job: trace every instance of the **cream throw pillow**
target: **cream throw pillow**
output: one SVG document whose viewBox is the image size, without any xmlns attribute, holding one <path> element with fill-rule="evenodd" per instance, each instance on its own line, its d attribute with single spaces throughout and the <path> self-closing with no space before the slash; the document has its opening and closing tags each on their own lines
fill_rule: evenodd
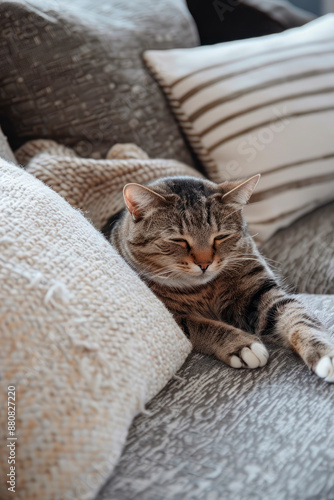
<svg viewBox="0 0 334 500">
<path fill-rule="evenodd" d="M 0 375 L 1 381 L 0 424 L 3 435 L 1 450 L 1 470 L 3 477 L 10 472 L 7 424 L 7 386 L 16 387 L 16 432 L 15 495 L 8 490 L 9 484 L 1 480 L 0 498 L 53 500 L 93 499 L 110 474 L 120 455 L 132 419 L 154 395 L 158 393 L 181 365 L 190 351 L 190 344 L 163 305 L 139 279 L 98 231 L 59 195 L 24 170 L 0 159 Z"/>
<path fill-rule="evenodd" d="M 218 182 L 228 179 L 241 178 L 261 173 L 262 178 L 245 213 L 252 233 L 258 233 L 258 240 L 266 240 L 278 229 L 289 224 L 298 217 L 319 205 L 334 198 L 334 15 L 328 15 L 299 28 L 261 38 L 187 49 L 145 52 L 145 60 L 164 90 L 178 119 L 195 151 L 205 165 L 207 174 L 211 180 Z"/>
</svg>

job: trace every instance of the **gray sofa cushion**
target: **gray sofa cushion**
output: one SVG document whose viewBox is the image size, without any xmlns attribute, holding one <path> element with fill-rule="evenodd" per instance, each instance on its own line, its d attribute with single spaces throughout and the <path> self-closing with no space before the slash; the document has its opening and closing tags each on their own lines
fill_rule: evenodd
<svg viewBox="0 0 334 500">
<path fill-rule="evenodd" d="M 262 246 L 261 250 L 264 255 L 272 260 L 273 267 L 278 269 L 281 275 L 285 277 L 287 283 L 293 286 L 298 293 L 329 294 L 334 294 L 334 203 L 332 202 L 311 212 L 288 227 L 279 231 Z"/>
<path fill-rule="evenodd" d="M 7 139 L 2 132 L 1 127 L 0 128 L 0 158 L 6 159 L 6 160 L 11 162 L 16 163 L 16 160 L 13 153 L 10 148 Z"/>
<path fill-rule="evenodd" d="M 178 127 L 157 84 L 142 64 L 142 51 L 151 48 L 160 49 L 195 46 L 198 41 L 196 28 L 183 0 L 141 0 L 137 2 L 82 0 L 39 0 L 11 2 L 0 0 L 0 114 L 4 131 L 9 138 L 14 149 L 30 138 L 51 138 L 72 147 L 82 156 L 104 157 L 109 148 L 117 142 L 135 142 L 152 157 L 172 158 L 191 163 L 191 158 Z"/>
<path fill-rule="evenodd" d="M 132 426 L 127 445 L 120 462 L 109 482 L 98 495 L 97 500 L 224 500 L 305 500 L 326 500 L 334 498 L 333 452 L 334 444 L 333 395 L 334 386 L 323 382 L 309 371 L 295 355 L 282 349 L 271 348 L 271 360 L 267 366 L 256 371 L 235 370 L 212 358 L 193 353 L 178 374 L 182 378 L 169 383 L 147 408 L 150 415 L 140 415 Z M 334 296 L 305 296 L 300 297 L 334 332 Z"/>
</svg>

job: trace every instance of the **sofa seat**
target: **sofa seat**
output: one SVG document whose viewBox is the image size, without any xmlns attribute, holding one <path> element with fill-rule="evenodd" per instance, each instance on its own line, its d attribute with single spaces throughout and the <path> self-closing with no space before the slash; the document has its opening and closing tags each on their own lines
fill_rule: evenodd
<svg viewBox="0 0 334 500">
<path fill-rule="evenodd" d="M 261 248 L 262 253 L 271 260 L 273 269 L 277 269 L 282 277 L 286 279 L 286 284 L 291 285 L 296 293 L 325 294 L 334 294 L 334 201 L 316 209 L 302 217 L 288 227 L 279 231 L 270 238 Z"/>
<path fill-rule="evenodd" d="M 334 497 L 334 435 L 332 431 L 334 423 L 333 387 L 314 376 L 294 353 L 272 346 L 269 365 L 257 370 L 235 370 L 208 356 L 192 353 L 177 375 L 151 402 L 147 408 L 147 414 L 141 414 L 133 423 L 123 455 L 111 478 L 95 500 L 236 500 L 287 500 L 307 499 L 326 500 Z M 302 301 L 322 319 L 334 337 L 334 296 L 299 295 Z"/>
</svg>

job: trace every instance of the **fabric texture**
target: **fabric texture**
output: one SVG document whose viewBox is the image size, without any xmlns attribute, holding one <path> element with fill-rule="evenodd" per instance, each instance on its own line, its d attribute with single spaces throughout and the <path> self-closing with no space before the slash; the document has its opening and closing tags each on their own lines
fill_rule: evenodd
<svg viewBox="0 0 334 500">
<path fill-rule="evenodd" d="M 227 179 L 246 177 L 259 173 L 263 175 L 250 204 L 244 211 L 252 233 L 257 234 L 258 241 L 264 241 L 280 228 L 288 225 L 302 215 L 333 198 L 334 188 L 334 147 L 333 143 L 334 97 L 333 76 L 334 58 L 333 47 L 334 15 L 327 15 L 304 26 L 268 37 L 198 48 L 161 51 L 149 51 L 145 53 L 145 60 L 159 81 L 194 149 L 204 163 L 208 177 L 217 183 Z"/>
<path fill-rule="evenodd" d="M 205 0 L 187 0 L 188 7 L 196 23 L 199 33 L 202 45 L 211 44 L 248 38 L 282 32 L 286 29 L 303 25 L 314 18 L 312 14 L 296 7 L 284 0 L 231 0 L 227 1 L 215 0 L 209 3 Z"/>
<path fill-rule="evenodd" d="M 53 139 L 74 148 L 80 156 L 97 158 L 104 157 L 111 143 L 120 142 L 135 142 L 146 150 L 152 157 L 173 158 L 191 163 L 191 156 L 176 122 L 158 86 L 145 67 L 141 56 L 143 51 L 150 48 L 163 49 L 178 47 L 193 47 L 199 42 L 196 28 L 183 0 L 142 0 L 138 2 L 79 0 L 72 2 L 65 0 L 19 0 L 15 2 L 0 0 L 0 114 L 5 134 L 9 137 L 14 150 L 29 139 L 40 138 Z"/>
<path fill-rule="evenodd" d="M 0 158 L 1 158 L 5 159 L 14 163 L 16 163 L 16 160 L 14 155 L 8 143 L 7 139 L 2 132 L 1 127 L 0 128 Z"/>
<path fill-rule="evenodd" d="M 287 284 L 291 285 L 295 291 L 299 293 L 322 294 L 334 294 L 334 203 L 332 202 L 313 211 L 295 222 L 290 226 L 279 231 L 260 248 L 263 254 L 268 258 L 274 269 L 277 269 Z"/>
<path fill-rule="evenodd" d="M 97 229 L 102 229 L 110 217 L 114 215 L 125 207 L 123 196 L 123 188 L 126 183 L 131 182 L 146 183 L 165 176 L 181 175 L 202 176 L 194 169 L 174 160 L 148 159 L 144 151 L 134 145 L 114 145 L 106 155 L 113 159 L 101 160 L 82 158 L 78 157 L 73 150 L 60 145 L 53 141 L 41 140 L 35 140 L 27 143 L 16 152 L 16 157 L 19 163 L 25 166 L 26 170 L 42 181 L 64 197 L 73 207 L 81 209 L 85 215 Z"/>
<path fill-rule="evenodd" d="M 268 365 L 256 370 L 235 370 L 208 356 L 193 353 L 178 373 L 178 378 L 170 382 L 148 407 L 149 415 L 140 415 L 131 427 L 125 451 L 109 482 L 95 500 L 222 500 L 306 500 L 328 500 L 334 497 L 333 453 L 334 445 L 333 404 L 333 385 L 324 383 L 308 370 L 301 360 L 287 350 L 271 347 Z M 334 296 L 300 296 L 300 299 L 321 318 L 334 335 Z"/>
<path fill-rule="evenodd" d="M 0 271 L 1 279 L 0 302 L 0 377 L 2 381 L 0 423 L 4 434 L 7 427 L 7 386 L 16 386 L 16 434 L 17 438 L 16 461 L 17 480 L 15 498 L 26 500 L 85 500 L 93 498 L 114 467 L 121 453 L 132 418 L 144 409 L 145 403 L 158 393 L 181 365 L 190 351 L 191 345 L 163 305 L 129 267 L 98 231 L 60 196 L 24 170 L 0 159 Z M 1 446 L 1 473 L 9 472 L 7 447 Z M 12 498 L 5 481 L 1 481 L 0 495 L 2 499 Z"/>
</svg>

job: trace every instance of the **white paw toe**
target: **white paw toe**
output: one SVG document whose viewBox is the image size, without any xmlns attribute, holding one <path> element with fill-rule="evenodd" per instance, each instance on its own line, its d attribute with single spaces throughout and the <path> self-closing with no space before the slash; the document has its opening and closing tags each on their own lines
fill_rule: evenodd
<svg viewBox="0 0 334 500">
<path fill-rule="evenodd" d="M 241 357 L 244 362 L 248 367 L 253 369 L 256 368 L 261 367 L 265 365 L 268 359 L 269 355 L 264 345 L 260 343 L 256 342 L 251 345 L 251 348 L 246 347 L 241 350 Z"/>
<path fill-rule="evenodd" d="M 246 347 L 241 350 L 241 357 L 245 363 L 249 368 L 257 368 L 259 365 L 259 360 L 255 354 L 254 354 L 250 348 Z"/>
<path fill-rule="evenodd" d="M 262 367 L 266 364 L 269 358 L 269 354 L 266 348 L 262 343 L 256 342 L 251 345 L 252 352 L 256 355 L 260 362 L 259 366 Z"/>
<path fill-rule="evenodd" d="M 323 356 L 319 361 L 316 366 L 315 368 L 315 372 L 319 377 L 324 379 L 328 382 L 334 382 L 334 358 L 333 358 L 329 356 Z"/>
<path fill-rule="evenodd" d="M 230 357 L 230 366 L 234 368 L 241 368 L 242 366 L 242 362 L 238 356 L 234 355 Z"/>
</svg>

